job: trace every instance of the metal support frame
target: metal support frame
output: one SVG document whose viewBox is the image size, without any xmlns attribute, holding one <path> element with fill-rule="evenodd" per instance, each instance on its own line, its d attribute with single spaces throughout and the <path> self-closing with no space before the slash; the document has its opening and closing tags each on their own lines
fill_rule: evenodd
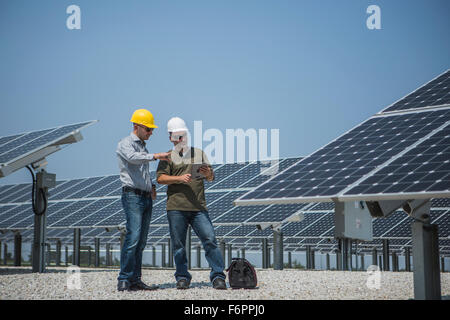
<svg viewBox="0 0 450 320">
<path fill-rule="evenodd" d="M 241 256 L 244 260 L 245 258 L 245 248 L 241 248 L 240 253 L 241 251 Z"/>
<path fill-rule="evenodd" d="M 283 233 L 279 230 L 273 230 L 273 254 L 274 258 L 273 259 L 274 263 L 273 266 L 274 270 L 283 270 L 284 267 L 283 262 Z"/>
<path fill-rule="evenodd" d="M 97 238 L 97 236 L 94 240 L 94 248 L 95 254 L 94 263 L 95 267 L 100 267 L 100 238 Z"/>
<path fill-rule="evenodd" d="M 152 266 L 155 267 L 156 267 L 156 247 L 154 246 L 152 246 Z"/>
<path fill-rule="evenodd" d="M 50 266 L 51 260 L 51 247 L 49 243 L 47 243 L 45 244 L 46 250 L 46 266 Z"/>
<path fill-rule="evenodd" d="M 92 249 L 91 246 L 88 246 L 88 267 L 92 266 L 91 265 L 91 253 Z"/>
<path fill-rule="evenodd" d="M 68 246 L 65 246 L 65 265 L 68 266 L 69 257 L 69 253 Z"/>
<path fill-rule="evenodd" d="M 404 249 L 405 253 L 405 270 L 409 272 L 411 271 L 411 264 L 410 249 L 409 247 L 405 247 Z"/>
<path fill-rule="evenodd" d="M 191 253 L 192 248 L 191 237 L 191 226 L 188 226 L 186 238 L 186 252 L 188 269 L 190 270 L 192 268 Z"/>
<path fill-rule="evenodd" d="M 360 257 L 361 259 L 361 265 L 360 270 L 364 271 L 365 269 L 365 257 L 364 253 L 361 253 Z"/>
<path fill-rule="evenodd" d="M 290 251 L 288 251 L 288 268 L 292 268 L 292 252 Z"/>
<path fill-rule="evenodd" d="M 22 241 L 22 237 L 20 233 L 18 232 L 16 232 L 14 236 L 14 266 L 21 266 L 21 255 Z"/>
<path fill-rule="evenodd" d="M 267 269 L 269 266 L 268 259 L 267 254 L 268 256 L 268 242 L 267 238 L 262 238 L 262 267 L 263 269 Z"/>
<path fill-rule="evenodd" d="M 342 270 L 342 262 L 341 245 L 340 240 L 338 243 L 339 249 L 335 250 L 336 262 L 336 270 Z"/>
<path fill-rule="evenodd" d="M 371 215 L 386 216 L 401 207 L 413 220 L 411 227 L 412 233 L 412 250 L 414 270 L 414 291 L 415 299 L 426 300 L 437 299 L 441 299 L 439 259 L 438 226 L 435 224 L 431 224 L 430 211 L 431 204 L 429 199 L 415 199 L 409 200 L 380 201 L 375 203 L 369 204 Z M 384 271 L 389 270 L 388 242 L 383 239 L 383 267 Z M 408 257 L 406 259 L 408 264 Z"/>
<path fill-rule="evenodd" d="M 3 264 L 6 265 L 7 265 L 7 257 L 8 249 L 6 241 L 3 245 Z"/>
<path fill-rule="evenodd" d="M 441 300 L 440 276 L 439 259 L 438 236 L 438 226 L 435 224 L 427 224 L 417 221 L 412 223 L 413 247 L 414 281 L 414 289 L 415 299 L 422 300 Z"/>
<path fill-rule="evenodd" d="M 112 244 L 108 243 L 106 245 L 105 262 L 106 266 L 110 266 L 111 264 L 111 245 Z"/>
<path fill-rule="evenodd" d="M 314 270 L 315 270 L 315 251 L 316 250 L 312 249 L 310 251 L 311 259 L 310 257 L 311 265 L 311 269 Z"/>
<path fill-rule="evenodd" d="M 49 175 L 43 170 L 36 174 L 36 191 L 35 206 L 37 211 L 43 213 L 40 215 L 34 215 L 34 236 L 32 248 L 32 272 L 45 273 L 45 261 L 46 263 L 45 254 L 46 232 L 46 220 L 47 210 L 44 211 L 46 199 L 44 199 L 41 195 L 43 192 L 45 198 L 48 198 L 48 188 L 46 183 L 46 179 Z M 49 186 L 51 187 L 51 183 Z"/>
<path fill-rule="evenodd" d="M 340 256 L 341 254 L 340 261 L 341 264 L 339 270 L 348 271 L 352 270 L 351 269 L 351 243 L 350 239 L 346 238 L 339 238 L 338 240 L 340 244 Z"/>
<path fill-rule="evenodd" d="M 306 255 L 306 269 L 309 270 L 311 269 L 311 247 L 312 246 L 308 245 L 306 247 L 305 257 Z"/>
<path fill-rule="evenodd" d="M 428 200 L 414 200 L 403 206 L 404 211 L 410 215 L 414 220 L 411 227 L 412 233 L 412 250 L 414 270 L 414 289 L 415 299 L 438 300 L 442 299 L 441 298 L 439 259 L 438 226 L 435 224 L 431 224 L 430 209 L 432 203 Z"/>
<path fill-rule="evenodd" d="M 161 267 L 164 268 L 166 267 L 166 245 L 165 243 L 161 243 Z"/>
<path fill-rule="evenodd" d="M 441 272 L 445 272 L 445 258 L 443 255 L 441 258 Z"/>
<path fill-rule="evenodd" d="M 390 271 L 390 266 L 389 247 L 389 241 L 388 239 L 384 239 L 382 240 L 383 246 L 383 271 Z"/>
<path fill-rule="evenodd" d="M 61 240 L 57 239 L 56 244 L 56 266 L 60 266 L 61 264 L 61 249 L 62 245 Z"/>
<path fill-rule="evenodd" d="M 326 270 L 330 270 L 331 269 L 330 264 L 330 257 L 329 253 L 326 253 Z"/>
<path fill-rule="evenodd" d="M 372 250 L 372 265 L 378 265 L 378 261 L 377 256 L 378 258 L 377 249 L 374 247 Z"/>
<path fill-rule="evenodd" d="M 81 250 L 80 252 L 81 242 L 81 229 L 79 228 L 74 228 L 73 243 L 73 249 L 72 264 L 78 266 L 80 266 Z"/>
<path fill-rule="evenodd" d="M 398 257 L 396 253 L 397 252 L 393 252 L 391 253 L 392 261 L 392 271 L 397 272 L 399 271 L 398 264 Z"/>
</svg>

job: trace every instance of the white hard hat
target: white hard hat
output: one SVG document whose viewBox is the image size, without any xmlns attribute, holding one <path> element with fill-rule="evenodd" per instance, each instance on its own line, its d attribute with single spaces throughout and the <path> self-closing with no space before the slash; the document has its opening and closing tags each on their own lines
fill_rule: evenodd
<svg viewBox="0 0 450 320">
<path fill-rule="evenodd" d="M 188 129 L 183 119 L 182 119 L 178 117 L 174 117 L 170 119 L 167 124 L 168 130 L 168 132 L 173 132 L 188 131 Z"/>
</svg>

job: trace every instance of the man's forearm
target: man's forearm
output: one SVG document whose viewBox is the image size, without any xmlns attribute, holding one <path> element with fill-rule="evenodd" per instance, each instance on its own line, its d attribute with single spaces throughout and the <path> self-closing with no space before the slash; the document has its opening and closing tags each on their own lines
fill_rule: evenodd
<svg viewBox="0 0 450 320">
<path fill-rule="evenodd" d="M 167 185 L 175 183 L 179 183 L 179 176 L 172 176 L 164 174 L 162 174 L 157 178 L 157 182 L 160 184 L 164 184 Z"/>
</svg>

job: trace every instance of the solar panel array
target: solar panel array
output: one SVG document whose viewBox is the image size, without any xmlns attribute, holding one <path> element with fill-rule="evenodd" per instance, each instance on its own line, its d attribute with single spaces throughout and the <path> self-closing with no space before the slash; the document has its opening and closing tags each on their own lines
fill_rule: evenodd
<svg viewBox="0 0 450 320">
<path fill-rule="evenodd" d="M 125 220 L 120 198 L 121 194 L 121 184 L 118 175 L 58 181 L 56 187 L 49 190 L 49 204 L 47 214 L 47 227 L 51 229 L 55 228 L 120 227 L 125 225 Z M 250 183 L 256 177 L 259 181 L 263 177 L 271 177 L 265 172 L 272 169 L 266 162 L 262 162 L 219 165 L 214 165 L 216 180 L 207 186 L 206 194 L 210 215 L 213 220 L 219 219 L 225 213 L 240 216 L 232 210 L 239 211 L 231 204 L 235 198 L 243 194 L 241 190 L 249 190 L 249 186 L 242 189 L 241 185 Z M 0 186 L 0 229 L 6 230 L 29 229 L 33 228 L 33 216 L 30 203 L 31 195 L 31 184 L 19 184 Z M 163 186 L 158 186 L 159 195 L 154 204 L 151 224 L 157 226 L 167 225 L 167 220 L 165 214 L 165 196 Z M 286 158 L 281 160 L 276 163 L 279 168 L 284 168 L 297 159 Z"/>
<path fill-rule="evenodd" d="M 438 198 L 450 196 L 450 106 L 447 99 L 450 93 L 449 81 L 450 71 L 448 71 L 419 90 L 431 93 L 439 85 L 439 93 L 433 96 L 435 100 L 442 97 L 437 108 L 428 108 L 436 105 L 429 104 L 427 108 L 420 108 L 423 104 L 415 104 L 406 111 L 391 113 L 391 108 L 373 116 L 312 154 L 300 160 L 286 170 L 281 172 L 244 195 L 236 201 L 236 205 L 257 205 L 275 203 L 287 203 L 321 201 L 331 201 L 333 197 L 342 200 L 358 199 L 365 200 L 371 199 L 376 200 L 397 198 L 406 199 L 418 197 Z M 431 103 L 426 98 L 424 103 Z"/>
<path fill-rule="evenodd" d="M 303 250 L 307 244 L 330 252 L 338 247 L 334 237 L 334 202 L 285 204 L 276 204 L 263 206 L 235 207 L 232 202 L 252 187 L 242 187 L 271 177 L 266 172 L 270 169 L 267 163 L 254 163 L 215 165 L 216 179 L 213 183 L 207 183 L 205 194 L 210 216 L 215 228 L 217 237 L 236 247 L 259 251 L 261 244 L 261 238 L 272 238 L 272 229 L 258 230 L 256 224 L 276 224 L 284 221 L 283 228 L 285 250 Z M 120 235 L 119 228 L 125 228 L 125 220 L 120 198 L 121 192 L 121 185 L 118 174 L 109 176 L 59 181 L 56 187 L 50 190 L 49 205 L 47 215 L 48 236 L 49 241 L 59 240 L 70 245 L 73 241 L 73 228 L 82 228 L 82 244 L 92 245 L 96 236 L 104 243 L 119 245 Z M 33 215 L 30 202 L 31 183 L 14 185 L 0 186 L 0 230 L 20 230 L 24 241 L 33 242 Z M 364 244 L 369 248 L 381 245 L 381 239 L 386 238 L 397 241 L 404 241 L 397 248 L 409 245 L 410 234 L 407 214 L 397 212 L 388 218 L 374 220 L 374 242 Z M 170 238 L 165 208 L 166 200 L 164 191 L 160 191 L 153 207 L 152 218 L 147 243 L 154 245 L 166 242 Z M 450 235 L 448 219 L 445 215 L 450 211 L 450 199 L 432 199 L 433 217 L 439 224 L 441 252 L 450 252 L 450 246 L 445 244 Z M 286 158 L 279 161 L 279 171 L 298 161 L 298 158 Z M 287 219 L 299 211 L 303 211 L 304 219 L 300 222 L 288 222 Z M 0 234 L 0 240 L 12 240 L 13 232 Z M 232 172 L 227 165 L 239 170 L 239 179 L 231 177 Z M 197 245 L 201 241 L 192 233 L 192 244 Z M 225 183 L 228 188 L 221 188 Z M 392 231 L 399 229 L 398 233 Z"/>
</svg>

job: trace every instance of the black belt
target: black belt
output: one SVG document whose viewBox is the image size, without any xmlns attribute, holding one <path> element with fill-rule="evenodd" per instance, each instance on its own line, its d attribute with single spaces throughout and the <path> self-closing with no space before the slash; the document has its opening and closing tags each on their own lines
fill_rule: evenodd
<svg viewBox="0 0 450 320">
<path fill-rule="evenodd" d="M 147 197 L 151 198 L 151 192 L 145 191 L 138 189 L 133 188 L 128 186 L 124 186 L 126 187 L 122 187 L 123 192 L 133 192 L 138 195 Z"/>
</svg>

